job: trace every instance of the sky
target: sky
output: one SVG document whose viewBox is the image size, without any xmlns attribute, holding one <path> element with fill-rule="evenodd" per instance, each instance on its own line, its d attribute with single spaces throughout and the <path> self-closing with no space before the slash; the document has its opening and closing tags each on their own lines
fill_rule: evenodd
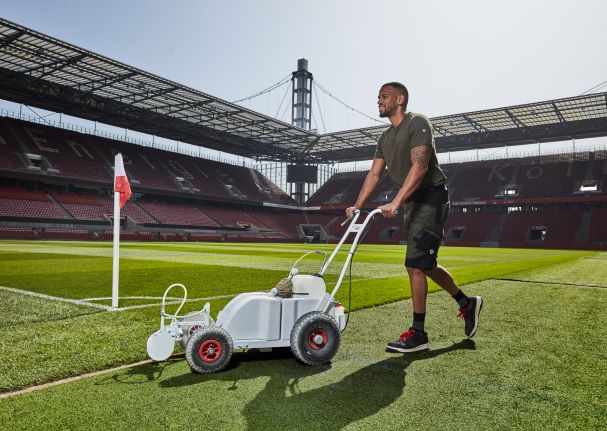
<svg viewBox="0 0 607 431">
<path fill-rule="evenodd" d="M 349 105 L 377 119 L 377 92 L 383 82 L 400 81 L 408 87 L 410 95 L 409 110 L 432 117 L 580 95 L 590 88 L 607 80 L 606 26 L 607 4 L 604 0 L 507 0 L 418 1 L 400 0 L 308 0 L 301 2 L 282 0 L 173 0 L 120 0 L 0 0 L 0 13 L 2 17 L 86 49 L 229 101 L 249 96 L 277 82 L 295 70 L 298 58 L 306 58 L 316 81 Z M 319 94 L 319 104 L 313 125 L 322 132 L 372 126 L 378 123 L 343 107 L 324 94 Z M 275 117 L 286 87 L 277 90 L 243 105 Z M 282 119 L 290 122 L 290 109 Z"/>
</svg>

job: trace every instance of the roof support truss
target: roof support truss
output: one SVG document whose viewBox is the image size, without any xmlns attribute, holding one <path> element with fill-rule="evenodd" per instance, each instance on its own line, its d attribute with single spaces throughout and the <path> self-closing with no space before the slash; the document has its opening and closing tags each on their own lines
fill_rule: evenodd
<svg viewBox="0 0 607 431">
<path fill-rule="evenodd" d="M 107 58 L 0 18 L 0 98 L 43 108 L 138 131 L 253 158 L 307 162 L 343 162 L 371 158 L 379 136 L 387 126 L 370 127 L 319 135 L 238 105 Z M 607 135 L 607 93 L 597 93 L 568 98 L 432 118 L 438 151 L 453 151 L 542 141 Z"/>
</svg>

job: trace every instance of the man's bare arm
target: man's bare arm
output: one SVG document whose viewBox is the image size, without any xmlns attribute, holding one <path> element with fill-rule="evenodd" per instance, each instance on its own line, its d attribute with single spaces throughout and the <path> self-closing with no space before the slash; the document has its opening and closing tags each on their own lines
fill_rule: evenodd
<svg viewBox="0 0 607 431">
<path fill-rule="evenodd" d="M 432 149 L 432 147 L 425 145 L 414 147 L 411 151 L 411 156 L 412 166 L 402 186 L 391 203 L 381 206 L 382 212 L 385 217 L 393 217 L 396 210 L 401 207 L 404 203 L 420 186 L 427 171 Z"/>
<path fill-rule="evenodd" d="M 431 147 L 427 145 L 423 145 L 415 147 L 411 150 L 411 159 L 413 164 L 420 164 L 425 165 L 427 169 L 431 154 Z"/>
<path fill-rule="evenodd" d="M 346 209 L 346 217 L 352 217 L 353 211 L 362 207 L 375 189 L 380 181 L 385 167 L 385 163 L 384 159 L 374 158 L 370 169 L 366 176 L 358 197 L 354 206 Z"/>
</svg>

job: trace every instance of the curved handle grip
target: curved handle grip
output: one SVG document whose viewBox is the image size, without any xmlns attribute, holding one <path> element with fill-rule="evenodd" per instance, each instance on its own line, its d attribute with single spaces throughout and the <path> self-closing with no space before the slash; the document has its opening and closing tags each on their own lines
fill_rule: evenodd
<svg viewBox="0 0 607 431">
<path fill-rule="evenodd" d="M 177 283 L 170 285 L 166 290 L 163 296 L 161 308 L 161 316 L 164 317 L 176 318 L 177 317 L 179 312 L 186 301 L 187 297 L 187 290 L 186 288 L 183 284 Z M 184 295 L 182 300 L 174 315 L 170 315 L 165 313 L 165 304 L 167 295 L 170 290 L 176 286 L 178 286 L 182 288 L 184 292 Z"/>
<path fill-rule="evenodd" d="M 289 278 L 291 278 L 293 274 L 292 273 L 293 269 L 295 269 L 297 264 L 307 256 L 311 254 L 321 254 L 324 256 L 321 264 L 321 268 L 323 267 L 325 262 L 327 258 L 327 252 L 320 250 L 314 250 L 309 252 L 308 252 L 303 255 L 295 261 L 291 268 Z"/>
</svg>

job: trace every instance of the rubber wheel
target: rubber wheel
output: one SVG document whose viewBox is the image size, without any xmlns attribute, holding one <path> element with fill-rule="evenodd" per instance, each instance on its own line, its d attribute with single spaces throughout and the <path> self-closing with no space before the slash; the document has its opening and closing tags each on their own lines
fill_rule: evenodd
<svg viewBox="0 0 607 431">
<path fill-rule="evenodd" d="M 225 368 L 231 359 L 233 348 L 232 340 L 228 332 L 222 328 L 215 326 L 207 326 L 193 332 L 186 345 L 185 352 L 186 360 L 192 371 L 196 373 L 205 374 L 217 372 Z"/>
<path fill-rule="evenodd" d="M 333 318 L 322 312 L 315 311 L 303 315 L 296 322 L 291 332 L 290 340 L 291 348 L 296 358 L 304 364 L 313 365 L 320 365 L 329 363 L 338 350 L 340 342 L 340 333 L 337 324 Z"/>
</svg>

